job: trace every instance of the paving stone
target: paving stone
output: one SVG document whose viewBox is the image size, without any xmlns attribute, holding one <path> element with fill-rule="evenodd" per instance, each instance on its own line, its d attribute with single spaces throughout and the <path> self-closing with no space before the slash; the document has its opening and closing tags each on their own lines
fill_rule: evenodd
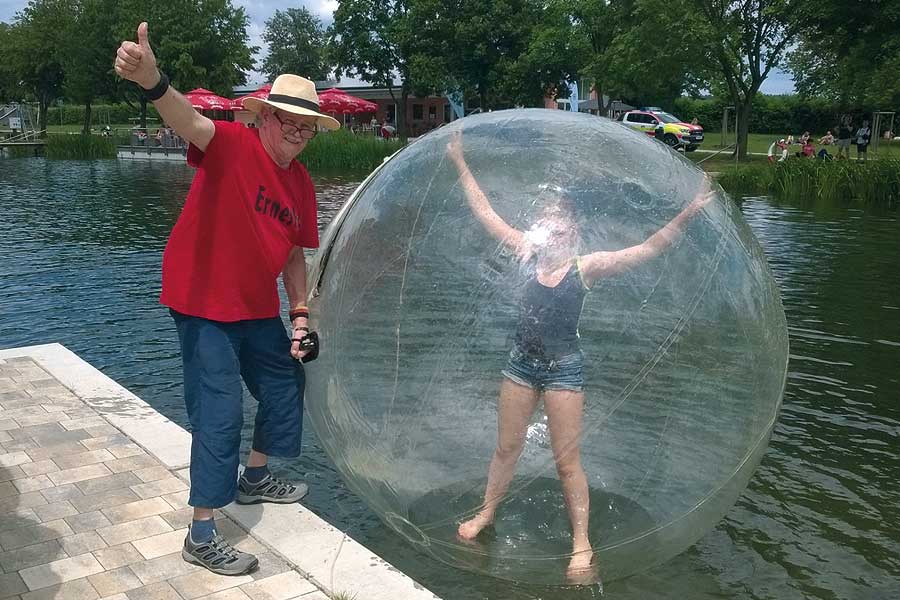
<svg viewBox="0 0 900 600">
<path fill-rule="evenodd" d="M 65 521 L 61 520 L 7 530 L 0 533 L 0 546 L 6 551 L 12 550 L 37 543 L 55 539 L 69 535 L 74 533 Z"/>
<path fill-rule="evenodd" d="M 10 574 L 0 575 L 0 598 L 6 598 L 29 591 L 27 587 L 21 578 L 17 573 L 8 573 Z"/>
<path fill-rule="evenodd" d="M 115 460 L 104 463 L 111 472 L 118 473 L 161 465 L 156 459 L 146 454 L 139 455 Z"/>
<path fill-rule="evenodd" d="M 32 438 L 51 439 L 57 435 L 62 435 L 68 433 L 55 422 L 26 426 L 22 426 L 17 430 L 10 430 L 9 433 L 13 439 L 23 439 Z M 69 440 L 60 440 L 60 442 L 65 441 Z"/>
<path fill-rule="evenodd" d="M 110 472 L 103 463 L 72 468 L 49 474 L 48 477 L 53 481 L 55 485 L 63 485 L 69 483 L 75 483 L 91 479 L 107 476 Z"/>
<path fill-rule="evenodd" d="M 142 482 L 131 472 L 120 473 L 82 482 L 79 482 L 78 486 L 85 495 L 91 495 L 103 492 L 107 492 L 123 488 L 129 488 Z"/>
<path fill-rule="evenodd" d="M 105 449 L 90 451 L 63 457 L 58 457 L 54 461 L 61 470 L 67 469 L 99 463 L 107 461 L 114 460 L 113 455 Z"/>
<path fill-rule="evenodd" d="M 26 475 L 20 466 L 13 466 L 9 467 L 4 467 L 0 468 L 0 482 L 4 482 L 27 476 Z M 29 464 L 28 462 L 23 464 Z"/>
<path fill-rule="evenodd" d="M 202 567 L 196 566 L 183 560 L 180 551 L 172 554 L 163 556 L 155 559 L 136 563 L 130 565 L 132 569 L 145 585 L 172 579 L 176 577 L 203 571 Z"/>
<path fill-rule="evenodd" d="M 0 515 L 0 531 L 37 524 L 42 521 L 34 511 L 34 509 L 19 509 L 8 513 Z"/>
<path fill-rule="evenodd" d="M 54 461 L 50 459 L 24 464 L 20 467 L 25 474 L 30 477 L 47 474 L 53 472 L 59 471 L 60 469 Z"/>
<path fill-rule="evenodd" d="M 7 441 L 12 439 L 10 435 L 4 431 L 0 431 L 0 443 Z"/>
<path fill-rule="evenodd" d="M 290 571 L 291 567 L 284 561 L 271 552 L 264 552 L 260 553 L 254 553 L 259 561 L 259 567 L 250 574 L 254 580 L 264 579 L 284 572 Z"/>
<path fill-rule="evenodd" d="M 206 570 L 202 570 L 174 578 L 168 581 L 173 587 L 185 600 L 191 600 L 226 589 L 253 582 L 252 578 L 246 575 L 240 576 L 226 576 L 215 574 Z"/>
<path fill-rule="evenodd" d="M 69 407 L 64 404 L 40 404 L 41 408 L 45 411 L 49 413 L 56 413 L 65 412 Z M 69 417 L 68 413 L 65 414 Z"/>
<path fill-rule="evenodd" d="M 128 566 L 90 576 L 88 579 L 93 587 L 97 590 L 101 597 L 109 596 L 137 588 L 142 587 L 142 583 L 131 570 Z"/>
<path fill-rule="evenodd" d="M 169 478 L 147 483 L 131 486 L 131 488 L 136 494 L 142 498 L 150 498 L 188 489 L 187 484 L 180 479 L 173 477 Z"/>
<path fill-rule="evenodd" d="M 83 452 L 85 448 L 77 441 L 71 441 L 66 443 L 47 445 L 43 445 L 39 448 L 28 450 L 27 453 L 30 457 L 35 462 L 76 453 Z"/>
<path fill-rule="evenodd" d="M 179 594 L 166 582 L 155 583 L 155 584 L 129 591 L 127 595 L 130 600 L 183 600 Z"/>
<path fill-rule="evenodd" d="M 133 445 L 128 437 L 121 435 L 106 435 L 108 436 L 95 437 L 82 440 L 79 442 L 88 450 L 108 449 L 112 454 L 112 448 L 127 445 Z M 116 456 L 116 458 L 124 458 L 124 456 Z"/>
<path fill-rule="evenodd" d="M 23 438 L 21 439 L 15 439 L 2 443 L 3 449 L 6 453 L 9 453 L 33 450 L 39 448 L 39 444 L 32 438 Z"/>
<path fill-rule="evenodd" d="M 112 570 L 124 566 L 145 561 L 142 555 L 135 549 L 131 543 L 125 543 L 118 545 L 94 551 L 93 554 L 106 570 Z"/>
<path fill-rule="evenodd" d="M 74 484 L 66 484 L 66 485 L 45 489 L 40 492 L 47 501 L 51 503 L 67 500 L 71 500 L 83 497 L 83 495 L 79 488 Z"/>
<path fill-rule="evenodd" d="M 17 487 L 11 482 L 6 482 L 0 483 L 0 498 L 9 497 L 9 496 L 16 495 L 20 493 Z"/>
<path fill-rule="evenodd" d="M 11 467 L 27 463 L 32 462 L 32 458 L 24 451 L 13 452 L 4 454 L 0 454 L 0 467 Z"/>
<path fill-rule="evenodd" d="M 0 431 L 7 431 L 14 430 L 19 428 L 19 424 L 15 420 L 11 419 L 2 419 L 0 422 Z"/>
<path fill-rule="evenodd" d="M 317 589 L 317 591 L 302 595 L 302 600 L 332 600 L 321 591 Z M 350 598 L 356 598 L 355 593 L 352 597 L 351 595 Z"/>
<path fill-rule="evenodd" d="M 30 590 L 35 590 L 89 576 L 98 573 L 103 572 L 103 568 L 97 560 L 90 554 L 84 554 L 79 556 L 58 560 L 50 563 L 27 568 L 20 571 L 20 575 Z"/>
<path fill-rule="evenodd" d="M 26 493 L 54 487 L 54 483 L 49 479 L 47 475 L 40 475 L 35 477 L 28 477 L 15 480 L 11 483 L 19 490 L 19 493 Z"/>
<path fill-rule="evenodd" d="M 88 531 L 92 531 L 112 524 L 101 511 L 93 511 L 87 513 L 70 516 L 65 519 L 74 532 L 78 533 Z"/>
<path fill-rule="evenodd" d="M 103 600 L 128 600 L 128 599 L 127 595 L 123 593 L 118 593 L 120 594 L 116 594 L 100 599 Z"/>
<path fill-rule="evenodd" d="M 51 413 L 41 410 L 41 412 L 36 412 L 30 415 L 17 418 L 15 420 L 19 423 L 20 427 L 27 427 L 44 424 L 55 423 L 67 420 L 67 415 L 64 413 Z M 39 406 L 35 400 L 35 407 L 38 408 Z"/>
<path fill-rule="evenodd" d="M 132 443 L 129 443 L 111 447 L 108 450 L 118 459 L 122 459 L 146 454 L 142 448 L 136 444 Z"/>
<path fill-rule="evenodd" d="M 199 600 L 251 600 L 240 588 L 231 588 L 213 594 L 201 597 Z"/>
<path fill-rule="evenodd" d="M 79 514 L 78 512 L 70 502 L 66 501 L 62 501 L 37 507 L 33 509 L 37 516 L 44 522 L 51 521 Z"/>
<path fill-rule="evenodd" d="M 186 528 L 192 523 L 193 510 L 190 506 L 179 510 L 165 513 L 160 515 L 173 529 L 181 529 Z"/>
<path fill-rule="evenodd" d="M 105 509 L 102 511 L 112 524 L 121 523 L 155 515 L 171 512 L 171 507 L 161 498 L 158 497 L 125 504 Z"/>
<path fill-rule="evenodd" d="M 86 578 L 82 578 L 66 583 L 45 588 L 40 590 L 27 593 L 23 595 L 22 600 L 95 600 L 100 597 Z"/>
<path fill-rule="evenodd" d="M 99 535 L 93 531 L 77 533 L 76 535 L 63 537 L 58 540 L 64 551 L 70 556 L 75 556 L 89 552 L 91 552 L 105 548 L 107 545 Z"/>
<path fill-rule="evenodd" d="M 38 543 L 14 550 L 0 553 L 0 565 L 4 572 L 12 572 L 36 565 L 44 564 L 67 556 L 57 540 L 51 540 L 46 542 Z"/>
<path fill-rule="evenodd" d="M 89 427 L 84 430 L 88 435 L 88 437 L 97 437 L 111 435 L 117 435 L 121 433 L 114 426 L 108 425 L 102 425 L 91 427 Z"/>
<path fill-rule="evenodd" d="M 40 492 L 27 493 L 0 499 L 0 513 L 4 513 L 14 511 L 19 509 L 32 508 L 42 505 L 48 504 Z"/>
<path fill-rule="evenodd" d="M 179 510 L 188 507 L 189 491 L 182 491 L 174 494 L 169 494 L 162 496 L 165 501 L 175 510 Z"/>
<path fill-rule="evenodd" d="M 165 521 L 158 516 L 149 517 L 110 526 L 102 528 L 97 531 L 110 546 L 116 545 L 171 531 L 173 530 Z"/>
<path fill-rule="evenodd" d="M 143 555 L 145 559 L 150 560 L 176 552 L 180 552 L 184 544 L 185 538 L 187 534 L 187 528 L 178 530 L 149 537 L 132 542 L 133 546 Z"/>
<path fill-rule="evenodd" d="M 152 482 L 167 478 L 171 476 L 171 472 L 166 467 L 160 466 L 150 467 L 133 471 L 133 472 L 142 482 Z"/>
<path fill-rule="evenodd" d="M 91 427 L 102 426 L 107 426 L 108 422 L 102 417 L 98 415 L 90 417 L 61 421 L 58 423 L 65 429 L 69 431 L 81 430 L 85 430 Z"/>
<path fill-rule="evenodd" d="M 88 495 L 70 500 L 75 507 L 82 513 L 90 512 L 138 500 L 141 499 L 133 492 L 127 488 L 123 488 L 117 490 L 90 495 Z"/>
<path fill-rule="evenodd" d="M 316 586 L 295 571 L 287 571 L 246 585 L 242 585 L 241 589 L 254 600 L 285 600 L 318 590 Z"/>
</svg>

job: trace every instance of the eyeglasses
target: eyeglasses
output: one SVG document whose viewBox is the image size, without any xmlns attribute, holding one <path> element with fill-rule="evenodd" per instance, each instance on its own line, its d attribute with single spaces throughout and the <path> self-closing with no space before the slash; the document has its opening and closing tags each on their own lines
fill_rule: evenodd
<svg viewBox="0 0 900 600">
<path fill-rule="evenodd" d="M 277 112 L 273 112 L 273 114 L 280 125 L 282 133 L 289 136 L 298 136 L 303 139 L 310 140 L 316 136 L 317 130 L 313 127 L 306 125 L 299 126 L 292 123 L 286 122 L 283 121 Z"/>
</svg>

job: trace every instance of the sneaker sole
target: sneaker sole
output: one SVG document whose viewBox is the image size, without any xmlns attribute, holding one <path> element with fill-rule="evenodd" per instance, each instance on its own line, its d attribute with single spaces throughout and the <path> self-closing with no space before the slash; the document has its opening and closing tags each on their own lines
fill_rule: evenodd
<svg viewBox="0 0 900 600">
<path fill-rule="evenodd" d="M 239 493 L 235 503 L 245 505 L 263 503 L 290 504 L 295 503 L 304 498 L 308 493 L 308 489 L 304 493 L 295 497 L 291 498 L 280 499 L 253 495 L 247 495 Z"/>
<path fill-rule="evenodd" d="M 181 554 L 184 561 L 200 566 L 216 574 L 231 576 L 243 575 L 257 568 L 259 564 L 257 558 L 248 566 L 242 569 L 230 569 L 211 566 L 204 563 L 202 561 L 183 549 L 182 550 Z"/>
</svg>

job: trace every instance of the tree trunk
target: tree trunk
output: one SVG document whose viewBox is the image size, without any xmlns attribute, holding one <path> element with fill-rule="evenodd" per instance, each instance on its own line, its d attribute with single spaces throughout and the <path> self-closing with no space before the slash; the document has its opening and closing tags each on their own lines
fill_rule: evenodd
<svg viewBox="0 0 900 600">
<path fill-rule="evenodd" d="M 744 161 L 748 159 L 748 142 L 750 115 L 752 108 L 752 96 L 742 101 L 736 102 L 737 122 L 737 135 L 736 139 L 737 143 L 736 151 L 737 155 L 737 160 Z"/>
<path fill-rule="evenodd" d="M 42 132 L 40 137 L 46 137 L 46 133 L 48 118 L 48 112 L 50 100 L 49 95 L 45 93 L 41 93 L 39 101 L 39 109 L 38 130 Z"/>
<path fill-rule="evenodd" d="M 397 112 L 397 125 L 400 137 L 402 142 L 405 144 L 409 136 L 409 133 L 407 121 L 407 107 L 409 92 L 406 82 L 404 81 L 401 88 L 401 100 L 399 108 Z"/>
<path fill-rule="evenodd" d="M 84 119 L 82 133 L 84 135 L 89 135 L 91 127 L 91 101 L 89 100 L 85 102 Z"/>
<path fill-rule="evenodd" d="M 146 133 L 147 127 L 147 107 L 148 101 L 145 96 L 141 93 L 140 102 L 140 126 Z"/>
</svg>

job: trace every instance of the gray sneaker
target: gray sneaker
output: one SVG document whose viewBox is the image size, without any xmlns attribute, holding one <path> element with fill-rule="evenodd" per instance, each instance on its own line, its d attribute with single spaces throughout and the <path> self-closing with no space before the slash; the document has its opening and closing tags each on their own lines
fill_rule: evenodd
<svg viewBox="0 0 900 600">
<path fill-rule="evenodd" d="M 201 566 L 214 573 L 225 575 L 242 575 L 255 569 L 258 565 L 258 559 L 251 554 L 237 550 L 226 540 L 222 536 L 218 535 L 208 542 L 194 543 L 191 539 L 189 530 L 182 551 L 182 557 L 187 562 Z"/>
<path fill-rule="evenodd" d="M 295 503 L 304 497 L 308 492 L 308 486 L 303 483 L 292 484 L 280 480 L 269 474 L 258 483 L 251 483 L 242 475 L 238 483 L 238 496 L 236 500 L 238 504 L 251 504 L 265 502 L 284 504 Z"/>
</svg>

